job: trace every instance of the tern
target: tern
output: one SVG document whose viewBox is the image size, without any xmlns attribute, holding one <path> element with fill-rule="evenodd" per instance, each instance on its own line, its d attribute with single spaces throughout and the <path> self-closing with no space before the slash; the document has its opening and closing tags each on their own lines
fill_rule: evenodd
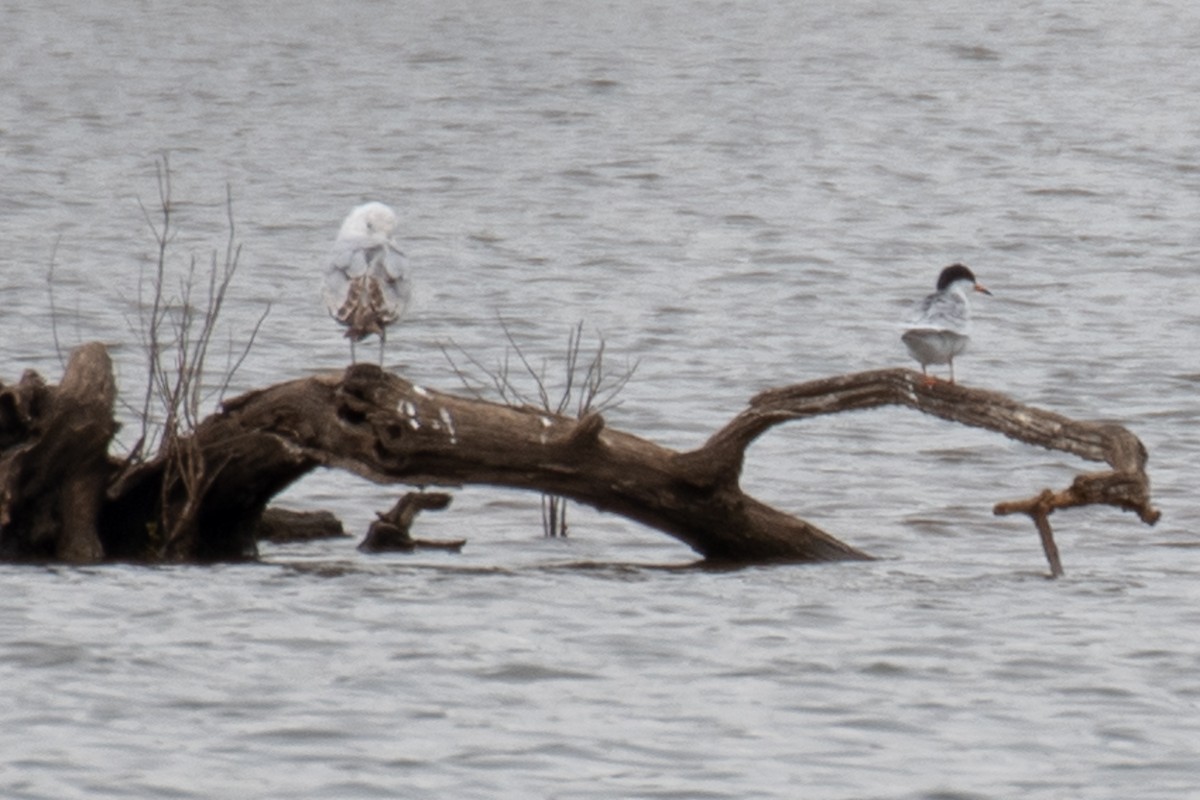
<svg viewBox="0 0 1200 800">
<path fill-rule="evenodd" d="M 973 291 L 991 295 L 990 291 L 978 282 L 972 271 L 960 262 L 942 269 L 938 279 L 936 290 L 917 304 L 901 338 L 913 358 L 920 363 L 926 383 L 931 385 L 935 379 L 926 372 L 928 365 L 948 364 L 950 374 L 949 383 L 954 384 L 954 358 L 964 352 L 969 341 L 970 306 L 968 300 L 968 292 Z"/>
</svg>

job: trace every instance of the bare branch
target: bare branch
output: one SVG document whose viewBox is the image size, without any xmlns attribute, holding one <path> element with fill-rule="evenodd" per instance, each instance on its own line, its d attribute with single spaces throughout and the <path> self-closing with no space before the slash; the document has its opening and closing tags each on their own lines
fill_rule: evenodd
<svg viewBox="0 0 1200 800">
<path fill-rule="evenodd" d="M 218 402 L 223 398 L 229 387 L 232 380 L 248 356 L 266 319 L 272 308 L 272 304 L 268 302 L 251 331 L 237 359 L 231 364 L 227 361 L 222 380 L 217 388 L 204 397 L 207 402 L 215 396 Z"/>
<path fill-rule="evenodd" d="M 140 328 L 139 337 L 146 351 L 147 381 L 141 409 L 142 433 L 125 462 L 127 473 L 145 462 L 145 453 L 154 453 L 162 472 L 153 545 L 164 552 L 188 549 L 183 543 L 193 538 L 203 498 L 224 467 L 204 456 L 191 433 L 201 421 L 201 406 L 213 393 L 206 391 L 207 361 L 217 327 L 242 254 L 233 212 L 232 189 L 226 185 L 225 212 L 228 229 L 223 251 L 214 250 L 208 260 L 207 275 L 201 275 L 194 255 L 178 281 L 178 295 L 167 297 L 168 249 L 175 237 L 174 202 L 171 196 L 171 170 L 166 155 L 155 165 L 159 204 L 157 218 L 138 200 L 157 246 L 157 257 L 148 283 L 142 273 L 138 285 Z M 236 369 L 244 362 L 270 309 L 268 304 L 236 361 L 229 362 L 214 391 L 220 396 L 228 386 Z M 146 302 L 145 291 L 153 292 L 152 301 Z"/>
<path fill-rule="evenodd" d="M 486 395 L 484 390 L 485 384 L 475 379 L 460 366 L 444 343 L 439 342 L 438 346 L 464 389 L 477 399 L 485 399 Z M 457 344 L 452 343 L 455 348 L 468 363 L 491 378 L 493 387 L 502 400 L 506 399 L 504 395 L 504 380 L 497 379 L 494 372 L 486 367 Z"/>
<path fill-rule="evenodd" d="M 506 322 L 500 317 L 499 322 L 507 340 L 524 368 L 527 374 L 532 380 L 536 388 L 540 407 L 547 410 L 552 410 L 545 380 L 545 366 L 543 362 L 543 369 L 540 373 L 534 368 L 526 357 L 523 350 L 516 341 Z M 510 390 L 515 388 L 507 378 L 507 356 L 504 370 L 505 384 Z"/>
<path fill-rule="evenodd" d="M 581 367 L 583 321 L 578 322 L 569 332 L 561 369 L 562 385 L 557 391 L 551 387 L 546 377 L 548 362 L 543 360 L 541 369 L 536 369 L 503 317 L 498 319 L 508 343 L 502 360 L 496 370 L 489 370 L 460 347 L 455 346 L 473 367 L 488 376 L 497 397 L 509 406 L 539 408 L 548 413 L 561 416 L 574 406 L 576 418 L 581 419 L 616 405 L 613 401 L 632 375 L 636 365 L 613 379 L 604 370 L 605 341 L 601 337 L 595 353 L 585 368 Z M 542 499 L 542 516 L 543 530 L 547 536 L 565 536 L 567 528 L 566 518 L 567 500 L 546 494 Z M 482 387 L 487 385 L 464 372 L 446 347 L 442 346 L 442 351 L 464 387 L 479 399 L 486 399 Z M 514 351 L 528 381 L 532 382 L 538 402 L 530 402 L 525 392 L 512 377 L 510 370 L 510 356 Z"/>
</svg>

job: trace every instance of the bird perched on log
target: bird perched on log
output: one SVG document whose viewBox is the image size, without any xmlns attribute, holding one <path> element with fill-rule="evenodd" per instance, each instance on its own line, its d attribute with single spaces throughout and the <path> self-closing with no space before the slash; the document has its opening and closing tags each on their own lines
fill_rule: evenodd
<svg viewBox="0 0 1200 800">
<path fill-rule="evenodd" d="M 380 202 L 368 202 L 353 209 L 343 222 L 329 256 L 323 294 L 326 306 L 333 318 L 346 327 L 345 336 L 350 339 L 352 362 L 355 358 L 355 344 L 373 334 L 380 338 L 380 367 L 383 363 L 387 327 L 401 319 L 410 301 L 411 291 L 407 260 L 394 239 L 399 220 L 392 208 Z"/>
<path fill-rule="evenodd" d="M 925 371 L 928 365 L 948 364 L 950 372 L 949 383 L 954 384 L 953 359 L 966 349 L 969 339 L 970 310 L 967 292 L 971 290 L 990 295 L 990 291 L 978 282 L 970 269 L 960 262 L 942 269 L 938 279 L 936 290 L 916 305 L 901 337 L 912 357 L 920 363 L 926 383 L 931 384 L 936 380 Z"/>
</svg>

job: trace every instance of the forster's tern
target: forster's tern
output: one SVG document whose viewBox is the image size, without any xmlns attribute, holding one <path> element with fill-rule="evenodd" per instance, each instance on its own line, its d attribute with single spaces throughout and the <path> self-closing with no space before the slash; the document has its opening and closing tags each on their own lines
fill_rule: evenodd
<svg viewBox="0 0 1200 800">
<path fill-rule="evenodd" d="M 971 290 L 990 295 L 990 291 L 979 283 L 970 269 L 962 264 L 954 264 L 943 269 L 938 278 L 937 291 L 929 295 L 916 305 L 901 337 L 913 358 L 920 363 L 926 382 L 931 383 L 935 380 L 926 372 L 927 366 L 933 364 L 948 364 L 950 372 L 950 383 L 954 383 L 953 359 L 966 349 L 969 339 L 970 310 L 966 291 Z"/>
</svg>

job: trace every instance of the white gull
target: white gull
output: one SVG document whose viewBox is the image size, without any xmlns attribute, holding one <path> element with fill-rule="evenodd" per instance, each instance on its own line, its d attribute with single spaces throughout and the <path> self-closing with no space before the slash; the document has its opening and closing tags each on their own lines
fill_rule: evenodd
<svg viewBox="0 0 1200 800">
<path fill-rule="evenodd" d="M 345 336 L 350 339 L 352 362 L 355 357 L 355 344 L 373 334 L 380 338 L 380 366 L 383 362 L 387 327 L 401 319 L 410 301 L 411 289 L 407 260 L 394 238 L 399 221 L 394 210 L 381 202 L 368 202 L 353 209 L 343 222 L 330 254 L 324 286 L 324 301 L 331 316 L 346 328 Z"/>
</svg>

